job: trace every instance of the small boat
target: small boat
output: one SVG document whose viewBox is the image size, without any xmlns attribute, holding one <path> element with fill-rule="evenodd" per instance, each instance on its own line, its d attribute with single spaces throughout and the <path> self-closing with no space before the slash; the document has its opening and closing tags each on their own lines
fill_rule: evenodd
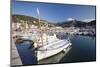
<svg viewBox="0 0 100 67">
<path fill-rule="evenodd" d="M 58 54 L 59 52 L 64 51 L 65 49 L 72 45 L 70 41 L 67 40 L 67 39 L 58 39 L 55 34 L 51 36 L 50 35 L 47 35 L 47 41 L 45 40 L 45 41 L 43 41 L 43 45 L 40 48 L 38 48 L 38 50 L 37 50 L 37 61 L 39 61 L 52 56 Z M 38 44 L 38 45 L 41 45 L 41 44 Z M 44 36 L 43 37 L 45 38 Z M 47 43 L 46 42 L 47 42 Z"/>
<path fill-rule="evenodd" d="M 21 35 L 21 38 L 24 40 L 29 40 L 34 41 L 34 45 L 33 43 L 34 48 L 36 48 L 36 51 L 35 49 L 37 56 L 36 54 L 37 58 L 37 61 L 40 61 L 47 58 L 57 54 L 61 52 L 62 51 L 66 51 L 64 50 L 72 45 L 72 44 L 69 39 L 64 39 L 60 38 L 62 37 L 62 33 L 61 35 L 58 36 L 60 37 L 56 36 L 58 35 L 53 32 L 48 31 L 50 32 L 46 33 L 41 33 L 40 35 L 40 33 L 32 35 L 28 35 L 28 34 L 25 35 Z M 65 35 L 64 37 L 66 37 Z"/>
<path fill-rule="evenodd" d="M 38 48 L 38 46 L 40 47 L 36 50 L 37 56 L 37 61 L 39 61 L 52 56 L 57 54 L 67 48 L 71 45 L 72 45 L 69 39 L 61 39 L 57 37 L 56 33 L 51 30 L 50 29 L 48 26 L 48 22 L 45 28 L 44 26 L 44 28 L 45 32 L 40 31 L 42 32 L 40 33 L 41 35 L 39 39 L 39 42 L 35 43 L 34 46 L 38 45 L 37 46 Z M 39 19 L 39 24 L 40 24 L 40 13 L 38 8 L 37 7 L 37 12 Z M 39 25 L 40 27 L 37 27 L 40 29 L 41 31 L 41 25 Z"/>
<path fill-rule="evenodd" d="M 37 33 L 30 35 L 28 34 L 22 35 L 23 40 L 24 39 L 28 39 L 34 41 L 34 45 L 33 43 L 34 47 L 35 48 L 37 49 L 35 50 L 36 52 L 37 61 L 40 61 L 46 58 L 50 57 L 59 53 L 62 51 L 65 51 L 65 49 L 72 45 L 71 41 L 68 39 L 63 39 L 61 38 L 63 34 L 59 35 L 59 37 L 57 36 L 56 31 L 54 32 L 48 27 L 48 23 L 47 22 L 47 26 L 43 28 L 42 29 L 40 24 L 37 30 L 39 31 L 32 31 Z M 39 15 L 39 9 L 37 9 L 38 17 Z M 39 18 L 39 25 L 40 23 L 40 16 Z M 65 35 L 62 37 L 67 37 Z"/>
</svg>

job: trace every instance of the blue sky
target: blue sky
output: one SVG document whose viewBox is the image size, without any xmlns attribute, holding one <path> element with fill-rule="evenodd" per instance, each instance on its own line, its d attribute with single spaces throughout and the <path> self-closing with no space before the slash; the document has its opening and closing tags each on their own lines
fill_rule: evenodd
<svg viewBox="0 0 100 67">
<path fill-rule="evenodd" d="M 82 20 L 95 19 L 95 6 L 87 6 L 75 5 L 71 5 L 65 4 L 67 5 L 63 4 L 56 4 L 42 3 L 27 2 L 22 2 L 16 1 L 18 2 L 13 1 L 12 4 L 12 14 L 18 14 L 30 16 L 34 17 L 38 17 L 37 14 L 37 10 L 35 9 L 39 8 L 40 14 L 40 18 L 46 20 L 50 22 L 58 22 L 65 21 L 70 18 L 73 18 L 78 20 Z"/>
</svg>

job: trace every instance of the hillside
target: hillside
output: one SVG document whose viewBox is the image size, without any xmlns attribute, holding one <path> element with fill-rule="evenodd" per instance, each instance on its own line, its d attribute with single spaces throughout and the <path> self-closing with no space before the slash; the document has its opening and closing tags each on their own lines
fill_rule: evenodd
<svg viewBox="0 0 100 67">
<path fill-rule="evenodd" d="M 90 21 L 91 22 L 86 22 L 75 20 L 71 21 L 67 21 L 61 22 L 57 24 L 58 26 L 67 27 L 75 26 L 76 27 L 82 27 L 91 26 L 95 26 L 96 24 L 96 20 Z"/>
<path fill-rule="evenodd" d="M 12 20 L 14 23 L 23 23 L 23 22 L 28 24 L 33 24 L 33 25 L 39 26 L 39 23 L 42 26 L 44 25 L 45 27 L 47 21 L 46 20 L 40 20 L 40 23 L 38 22 L 39 20 L 37 18 L 31 17 L 30 16 L 25 16 L 25 15 L 12 15 Z M 22 22 L 22 21 L 24 21 Z"/>
<path fill-rule="evenodd" d="M 15 23 L 23 23 L 23 22 L 28 24 L 32 24 L 37 26 L 41 25 L 42 26 L 46 26 L 48 22 L 48 26 L 51 27 L 59 26 L 64 27 L 72 27 L 70 26 L 81 27 L 91 26 L 95 27 L 96 25 L 96 20 L 93 20 L 89 22 L 85 22 L 76 20 L 72 20 L 68 21 L 69 20 L 57 23 L 51 23 L 45 20 L 43 20 L 41 19 L 39 24 L 38 20 L 39 21 L 37 18 L 23 15 L 12 15 L 12 21 Z"/>
</svg>

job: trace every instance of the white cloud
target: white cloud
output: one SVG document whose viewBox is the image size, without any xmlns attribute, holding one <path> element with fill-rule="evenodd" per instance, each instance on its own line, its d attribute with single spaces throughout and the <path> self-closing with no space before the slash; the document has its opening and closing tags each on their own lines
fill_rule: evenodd
<svg viewBox="0 0 100 67">
<path fill-rule="evenodd" d="M 71 21 L 76 19 L 70 18 L 68 18 L 67 21 Z"/>
</svg>

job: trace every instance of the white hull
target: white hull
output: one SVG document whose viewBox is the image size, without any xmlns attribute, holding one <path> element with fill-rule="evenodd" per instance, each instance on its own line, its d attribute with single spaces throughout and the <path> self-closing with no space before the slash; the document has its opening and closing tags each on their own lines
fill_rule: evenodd
<svg viewBox="0 0 100 67">
<path fill-rule="evenodd" d="M 68 55 L 68 53 L 71 49 L 71 47 L 69 47 L 65 49 L 67 51 L 61 52 L 60 52 L 57 54 L 48 58 L 38 61 L 38 64 L 44 64 L 55 63 L 59 63 L 64 56 L 66 56 L 67 53 Z"/>
<path fill-rule="evenodd" d="M 59 43 L 56 42 L 55 44 L 53 43 L 50 47 L 48 43 L 48 45 L 45 50 L 45 47 L 44 50 L 42 50 L 43 48 L 37 51 L 37 60 L 39 61 L 43 59 L 47 58 L 56 54 L 62 51 L 66 48 L 70 46 L 72 44 L 66 40 L 59 40 Z"/>
</svg>

